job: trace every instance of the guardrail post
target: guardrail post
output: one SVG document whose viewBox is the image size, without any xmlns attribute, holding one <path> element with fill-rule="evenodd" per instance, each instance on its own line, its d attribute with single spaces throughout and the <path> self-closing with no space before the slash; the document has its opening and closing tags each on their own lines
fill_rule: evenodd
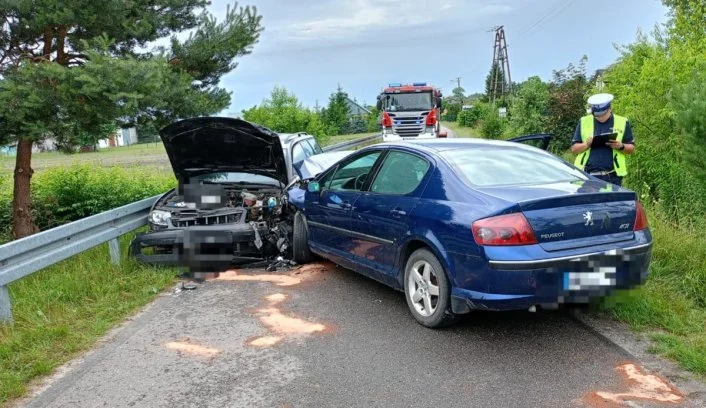
<svg viewBox="0 0 706 408">
<path fill-rule="evenodd" d="M 120 247 L 119 242 L 117 238 L 116 238 L 109 240 L 109 248 L 111 260 L 111 263 L 115 264 L 119 264 L 120 262 Z"/>
<path fill-rule="evenodd" d="M 5 286 L 0 286 L 0 323 L 9 323 L 13 321 L 11 306 L 11 302 L 8 288 L 5 284 Z"/>
</svg>

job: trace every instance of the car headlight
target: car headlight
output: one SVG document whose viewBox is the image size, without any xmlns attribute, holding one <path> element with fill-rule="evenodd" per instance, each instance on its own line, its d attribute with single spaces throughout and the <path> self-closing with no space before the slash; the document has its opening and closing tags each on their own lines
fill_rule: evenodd
<svg viewBox="0 0 706 408">
<path fill-rule="evenodd" d="M 167 220 L 171 218 L 171 213 L 167 211 L 159 210 L 153 210 L 149 215 L 149 219 L 153 224 L 165 226 L 167 225 Z"/>
</svg>

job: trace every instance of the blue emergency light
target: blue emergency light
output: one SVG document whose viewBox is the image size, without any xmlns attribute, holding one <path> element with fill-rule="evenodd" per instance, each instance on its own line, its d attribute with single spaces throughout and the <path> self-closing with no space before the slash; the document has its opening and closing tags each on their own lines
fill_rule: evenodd
<svg viewBox="0 0 706 408">
<path fill-rule="evenodd" d="M 389 87 L 401 87 L 401 83 L 391 83 L 390 82 Z"/>
<path fill-rule="evenodd" d="M 420 82 L 422 83 L 415 83 L 412 85 L 417 86 L 424 86 L 428 85 L 424 82 Z"/>
</svg>

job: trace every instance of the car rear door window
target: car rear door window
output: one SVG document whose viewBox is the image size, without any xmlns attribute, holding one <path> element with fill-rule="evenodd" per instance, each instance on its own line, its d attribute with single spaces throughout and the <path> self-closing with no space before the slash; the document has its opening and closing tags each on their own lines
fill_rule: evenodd
<svg viewBox="0 0 706 408">
<path fill-rule="evenodd" d="M 430 167 L 430 163 L 426 160 L 418 156 L 403 152 L 391 151 L 385 159 L 377 175 L 371 185 L 370 191 L 376 193 L 394 195 L 405 195 L 415 191 L 422 181 Z"/>
<path fill-rule="evenodd" d="M 364 185 L 368 175 L 372 170 L 378 158 L 382 153 L 379 151 L 374 151 L 354 159 L 340 167 L 324 182 L 325 187 L 330 190 L 339 191 L 347 190 L 352 191 L 359 191 Z"/>
<path fill-rule="evenodd" d="M 552 183 L 566 181 L 587 180 L 586 176 L 577 169 L 559 158 L 541 150 L 524 147 L 515 148 L 499 147 L 475 147 L 471 149 L 461 149 L 449 150 L 441 152 L 441 156 L 449 162 L 459 176 L 470 185 L 485 187 L 507 185 Z"/>
</svg>

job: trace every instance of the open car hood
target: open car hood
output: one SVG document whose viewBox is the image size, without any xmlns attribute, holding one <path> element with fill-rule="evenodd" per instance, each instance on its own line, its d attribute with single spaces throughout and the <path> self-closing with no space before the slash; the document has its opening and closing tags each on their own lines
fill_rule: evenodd
<svg viewBox="0 0 706 408">
<path fill-rule="evenodd" d="M 284 155 L 278 135 L 265 127 L 239 119 L 220 117 L 201 117 L 182 120 L 168 125 L 159 132 L 174 171 L 181 182 L 185 182 L 191 177 L 201 174 L 215 172 L 243 172 L 272 177 L 286 186 L 288 179 Z"/>
</svg>

